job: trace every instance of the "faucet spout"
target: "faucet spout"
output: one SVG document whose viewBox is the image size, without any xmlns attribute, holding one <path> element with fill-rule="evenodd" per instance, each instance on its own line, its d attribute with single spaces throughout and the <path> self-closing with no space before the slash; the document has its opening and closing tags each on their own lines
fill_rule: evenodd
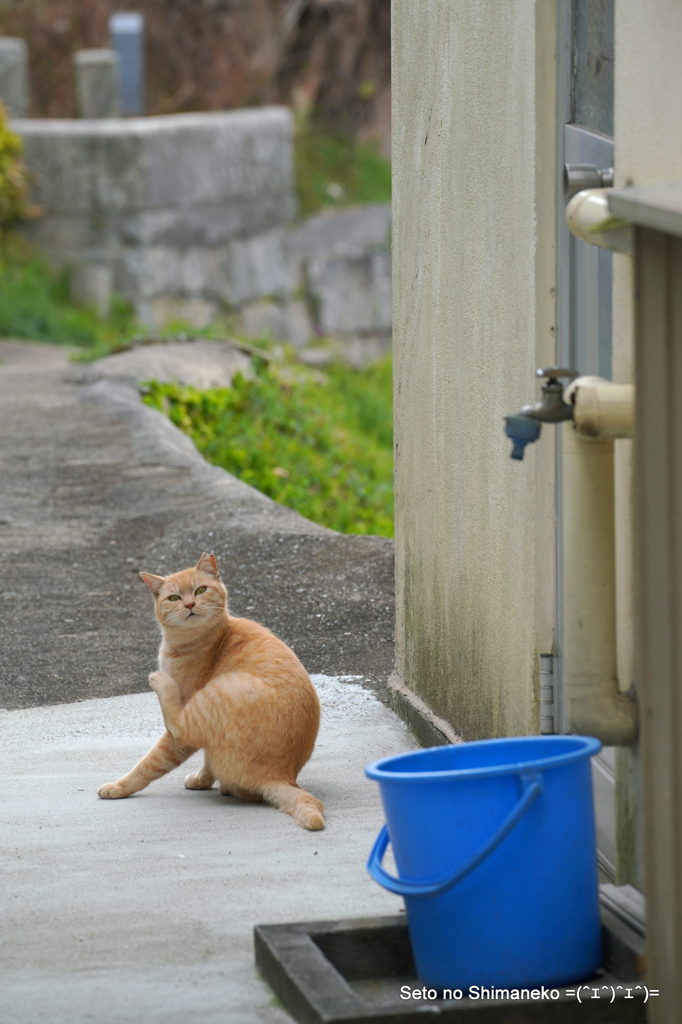
<svg viewBox="0 0 682 1024">
<path fill-rule="evenodd" d="M 521 413 L 505 417 L 505 433 L 512 442 L 511 459 L 522 461 L 526 445 L 535 441 L 539 438 L 541 431 L 541 422 L 536 418 L 529 417 L 522 409 Z"/>
<path fill-rule="evenodd" d="M 574 418 L 574 407 L 563 400 L 564 386 L 560 383 L 560 378 L 574 379 L 577 375 L 576 371 L 565 368 L 552 367 L 535 371 L 538 378 L 546 378 L 542 388 L 542 398 L 540 402 L 523 406 L 518 414 L 505 417 L 505 433 L 512 441 L 511 459 L 522 460 L 526 445 L 537 440 L 541 434 L 541 422 L 557 423 Z"/>
</svg>

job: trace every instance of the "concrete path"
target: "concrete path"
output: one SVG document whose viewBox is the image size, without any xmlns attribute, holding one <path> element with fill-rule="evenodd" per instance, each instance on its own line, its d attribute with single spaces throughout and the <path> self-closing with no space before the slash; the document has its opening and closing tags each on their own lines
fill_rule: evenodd
<svg viewBox="0 0 682 1024">
<path fill-rule="evenodd" d="M 130 799 L 111 802 L 96 798 L 97 785 L 116 778 L 143 754 L 163 729 L 154 693 L 0 713 L 2 795 L 0 799 L 1 856 L 5 881 L 0 932 L 0 1019 L 6 1024 L 182 1024 L 246 1024 L 288 1021 L 253 966 L 252 925 L 398 912 L 401 902 L 372 883 L 363 866 L 383 819 L 376 787 L 363 777 L 364 764 L 413 745 L 402 723 L 369 692 L 357 684 L 315 676 L 323 707 L 323 724 L 314 756 L 300 777 L 302 784 L 324 801 L 328 827 L 321 833 L 306 833 L 287 816 L 265 806 L 244 804 L 212 792 L 185 791 L 181 778 L 200 757 Z"/>
<path fill-rule="evenodd" d="M 78 387 L 62 352 L 48 347 L 0 344 L 0 547 L 2 673 L 0 687 L 0 853 L 3 881 L 0 897 L 0 1020 L 5 1024 L 144 1024 L 285 1022 L 288 1018 L 253 969 L 253 924 L 396 912 L 401 904 L 366 876 L 364 861 L 383 819 L 377 791 L 362 775 L 366 762 L 414 745 L 401 722 L 377 699 L 392 663 L 391 543 L 373 538 L 338 537 L 283 509 L 201 460 L 193 448 L 164 418 L 142 407 L 133 388 L 113 380 Z M 159 643 L 148 594 L 136 571 L 167 572 L 191 563 L 204 548 L 216 550 L 236 611 L 264 621 L 293 645 L 315 677 L 324 710 L 318 746 L 300 781 L 324 801 L 328 828 L 309 834 L 274 809 L 183 788 L 184 767 L 127 801 L 99 801 L 96 788 L 126 771 L 162 731 L 159 705 L 145 683 Z"/>
</svg>

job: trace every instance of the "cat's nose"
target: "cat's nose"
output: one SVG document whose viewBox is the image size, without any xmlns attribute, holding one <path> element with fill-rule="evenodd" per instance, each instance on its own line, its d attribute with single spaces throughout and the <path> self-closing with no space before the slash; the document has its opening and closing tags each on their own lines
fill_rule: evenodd
<svg viewBox="0 0 682 1024">
<path fill-rule="evenodd" d="M 195 606 L 195 602 L 185 602 L 185 607 L 191 609 Z"/>
</svg>

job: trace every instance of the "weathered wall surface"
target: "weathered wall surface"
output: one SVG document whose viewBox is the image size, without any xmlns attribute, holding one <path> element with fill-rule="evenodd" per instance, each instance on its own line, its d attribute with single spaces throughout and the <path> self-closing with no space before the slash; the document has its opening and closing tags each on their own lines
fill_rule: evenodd
<svg viewBox="0 0 682 1024">
<path fill-rule="evenodd" d="M 682 92 L 680 88 L 679 43 L 682 38 L 682 6 L 674 0 L 617 0 L 615 18 L 615 187 L 682 180 L 682 133 L 672 128 L 682 122 Z M 616 444 L 616 500 L 618 675 L 621 686 L 626 689 L 634 682 L 641 687 L 647 681 L 635 679 L 632 644 L 633 628 L 633 514 L 632 442 L 621 441 Z M 619 881 L 643 887 L 643 835 L 639 751 L 622 749 L 617 752 L 617 774 Z M 613 367 L 615 381 L 630 382 L 634 380 L 634 325 L 632 257 L 614 256 Z"/>
<path fill-rule="evenodd" d="M 402 679 L 466 739 L 538 731 L 538 654 L 552 651 L 554 587 L 552 517 L 553 431 L 547 430 L 522 463 L 511 462 L 502 417 L 535 397 L 534 369 L 553 362 L 554 270 L 554 80 L 555 18 L 553 0 L 518 0 L 512 5 L 483 0 L 394 1 L 393 13 L 393 221 L 396 498 L 397 670 Z"/>
<path fill-rule="evenodd" d="M 297 214 L 292 179 L 292 116 L 282 107 L 252 111 L 128 119 L 43 121 L 31 120 L 12 122 L 24 140 L 26 164 L 35 177 L 35 199 L 45 213 L 28 227 L 29 237 L 54 260 L 71 266 L 81 262 L 112 267 L 115 288 L 131 300 L 145 323 L 163 319 L 162 307 L 172 295 L 192 300 L 196 319 L 208 319 L 220 302 L 231 302 L 236 287 L 231 244 L 244 235 L 261 234 L 288 223 Z"/>
<path fill-rule="evenodd" d="M 318 332 L 350 338 L 389 338 L 391 326 L 390 208 L 382 205 L 321 215 L 296 225 L 293 159 L 293 116 L 287 108 L 272 107 L 234 112 L 103 120 L 20 120 L 12 124 L 24 139 L 26 163 L 35 180 L 33 199 L 44 213 L 24 229 L 36 246 L 55 263 L 72 267 L 91 266 L 111 268 L 114 288 L 132 302 L 141 321 L 154 327 L 179 317 L 201 327 L 227 309 L 240 312 L 245 330 L 303 344 Z"/>
</svg>

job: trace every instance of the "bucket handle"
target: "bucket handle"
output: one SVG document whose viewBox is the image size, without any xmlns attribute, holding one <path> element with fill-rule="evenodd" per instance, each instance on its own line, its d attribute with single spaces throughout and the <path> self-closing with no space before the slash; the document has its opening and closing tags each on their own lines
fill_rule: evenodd
<svg viewBox="0 0 682 1024">
<path fill-rule="evenodd" d="M 513 829 L 527 810 L 543 792 L 542 774 L 526 773 L 519 775 L 523 784 L 523 793 L 512 811 L 487 842 L 453 871 L 438 879 L 427 881 L 404 880 L 390 875 L 381 864 L 389 842 L 388 830 L 385 824 L 379 834 L 368 859 L 367 870 L 374 880 L 388 890 L 398 895 L 416 897 L 429 897 L 441 895 L 464 878 L 480 864 L 502 841 Z"/>
</svg>

